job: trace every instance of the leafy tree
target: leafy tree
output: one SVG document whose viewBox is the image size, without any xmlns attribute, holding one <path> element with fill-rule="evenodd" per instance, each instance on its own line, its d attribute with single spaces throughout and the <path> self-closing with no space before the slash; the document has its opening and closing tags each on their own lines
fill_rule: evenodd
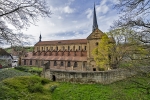
<svg viewBox="0 0 150 100">
<path fill-rule="evenodd" d="M 133 35 L 137 36 L 135 37 L 144 43 L 150 43 L 150 16 L 149 18 L 150 14 L 150 0 L 117 0 L 119 1 L 115 6 L 116 8 L 120 10 L 120 15 L 121 13 L 120 19 L 115 22 L 112 28 L 115 29 L 120 28 L 118 27 L 126 28 L 130 27 L 132 30 L 136 31 L 136 34 Z"/>
<path fill-rule="evenodd" d="M 110 67 L 110 56 L 109 56 L 113 45 L 110 43 L 110 40 L 106 34 L 104 34 L 100 40 L 98 45 L 99 46 L 95 48 L 92 53 L 94 55 L 94 59 L 96 63 L 97 66 L 99 66 L 99 69 L 102 70 L 108 70 Z"/>
<path fill-rule="evenodd" d="M 45 17 L 50 17 L 51 13 L 47 4 L 45 1 L 46 0 L 0 0 L 0 43 L 4 43 L 6 41 L 12 44 L 19 43 L 21 42 L 20 37 L 21 36 L 25 35 L 23 34 L 19 34 L 19 33 L 21 29 L 29 27 L 30 24 L 34 24 L 38 19 L 38 16 Z M 8 23 L 15 27 L 16 31 L 17 29 L 17 35 L 15 31 L 10 28 L 9 29 Z"/>
<path fill-rule="evenodd" d="M 121 66 L 123 64 L 127 64 L 127 66 L 139 66 L 145 64 L 143 65 L 147 65 L 149 61 L 148 62 L 149 58 L 149 50 L 147 49 L 145 44 L 138 39 L 137 39 L 135 35 L 132 34 L 136 34 L 136 32 L 130 29 L 122 28 L 114 30 L 113 30 L 108 33 L 112 35 L 111 36 L 115 38 L 116 43 L 115 47 L 115 51 L 112 51 L 115 53 L 111 54 L 111 55 L 115 57 L 115 61 L 114 66 L 120 67 L 118 66 Z"/>
<path fill-rule="evenodd" d="M 134 37 L 133 38 L 134 31 L 129 29 L 121 28 L 119 29 L 113 30 L 109 32 L 103 36 L 102 37 L 99 42 L 99 45 L 93 50 L 94 60 L 96 61 L 97 67 L 98 65 L 100 69 L 108 70 L 109 68 L 113 69 L 115 68 L 127 66 L 127 67 L 136 66 L 144 63 L 146 66 L 149 62 L 149 58 L 148 54 L 149 54 L 148 50 L 143 43 Z"/>
</svg>

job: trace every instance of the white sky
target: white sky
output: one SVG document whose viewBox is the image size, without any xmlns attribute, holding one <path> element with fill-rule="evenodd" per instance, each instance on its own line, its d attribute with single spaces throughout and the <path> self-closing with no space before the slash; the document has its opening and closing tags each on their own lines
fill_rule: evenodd
<svg viewBox="0 0 150 100">
<path fill-rule="evenodd" d="M 40 21 L 36 22 L 36 26 L 32 25 L 26 29 L 23 30 L 23 33 L 28 35 L 32 35 L 31 38 L 30 42 L 32 46 L 33 45 L 37 42 L 39 41 L 39 36 L 41 32 L 42 37 L 42 41 L 56 40 L 73 39 L 81 39 L 81 38 L 85 39 L 92 31 L 93 9 L 94 3 L 95 1 L 96 8 L 97 18 L 99 29 L 104 32 L 108 32 L 110 27 L 112 24 L 114 20 L 118 19 L 118 12 L 114 9 L 113 8 L 113 4 L 117 3 L 117 0 L 47 0 L 48 5 L 50 6 L 51 10 L 52 13 L 51 18 L 39 18 L 39 20 Z"/>
</svg>

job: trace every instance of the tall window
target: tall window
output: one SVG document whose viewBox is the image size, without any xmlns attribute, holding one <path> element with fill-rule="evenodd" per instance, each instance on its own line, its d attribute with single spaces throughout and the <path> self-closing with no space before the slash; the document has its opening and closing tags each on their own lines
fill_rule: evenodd
<svg viewBox="0 0 150 100">
<path fill-rule="evenodd" d="M 70 46 L 68 46 L 68 52 L 70 50 Z"/>
<path fill-rule="evenodd" d="M 61 66 L 64 66 L 64 64 L 62 60 L 61 62 Z"/>
<path fill-rule="evenodd" d="M 53 50 L 53 47 L 50 47 L 51 51 Z"/>
<path fill-rule="evenodd" d="M 55 60 L 54 62 L 54 66 L 57 66 L 57 62 Z"/>
<path fill-rule="evenodd" d="M 81 49 L 79 45 L 79 51 Z"/>
<path fill-rule="evenodd" d="M 42 46 L 42 50 L 43 52 L 43 48 Z"/>
<path fill-rule="evenodd" d="M 30 65 L 32 65 L 32 60 L 30 60 Z"/>
<path fill-rule="evenodd" d="M 75 51 L 75 46 L 73 46 L 73 50 Z"/>
<path fill-rule="evenodd" d="M 74 65 L 74 67 L 77 67 L 77 62 L 75 62 Z"/>
<path fill-rule="evenodd" d="M 67 66 L 70 67 L 71 65 L 70 61 L 69 60 Z"/>
<path fill-rule="evenodd" d="M 26 60 L 24 60 L 24 65 L 26 65 Z"/>
<path fill-rule="evenodd" d="M 86 50 L 86 46 L 85 45 L 84 50 Z"/>
<path fill-rule="evenodd" d="M 98 46 L 98 42 L 97 41 L 95 45 Z"/>
<path fill-rule="evenodd" d="M 48 51 L 48 47 L 46 47 L 47 52 Z"/>
<path fill-rule="evenodd" d="M 56 47 L 56 50 L 58 50 L 58 47 Z"/>
</svg>

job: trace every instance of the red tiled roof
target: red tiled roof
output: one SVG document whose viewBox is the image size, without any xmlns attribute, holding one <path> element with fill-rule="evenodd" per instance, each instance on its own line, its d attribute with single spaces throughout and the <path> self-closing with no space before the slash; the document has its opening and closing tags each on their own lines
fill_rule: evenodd
<svg viewBox="0 0 150 100">
<path fill-rule="evenodd" d="M 37 60 L 35 59 L 40 60 L 60 60 L 69 61 L 67 60 L 72 61 L 87 61 L 87 57 L 83 56 L 42 56 L 44 55 L 38 56 L 32 56 L 32 55 L 31 51 L 30 54 L 29 52 L 27 57 L 22 57 L 22 59 L 32 59 Z"/>
<path fill-rule="evenodd" d="M 87 39 L 77 39 L 73 40 L 64 40 L 50 41 L 42 41 L 35 44 L 35 46 L 44 45 L 54 45 L 59 44 L 57 45 L 64 44 L 86 44 L 87 43 Z"/>
</svg>

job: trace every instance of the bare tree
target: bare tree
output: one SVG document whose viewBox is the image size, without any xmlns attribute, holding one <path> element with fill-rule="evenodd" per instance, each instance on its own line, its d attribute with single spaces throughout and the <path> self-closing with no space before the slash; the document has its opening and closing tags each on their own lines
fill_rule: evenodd
<svg viewBox="0 0 150 100">
<path fill-rule="evenodd" d="M 8 27 L 8 23 L 15 27 L 16 30 L 20 31 L 21 29 L 29 27 L 30 24 L 34 24 L 38 19 L 39 16 L 44 17 L 50 17 L 51 13 L 51 12 L 45 0 L 0 0 L 0 43 L 4 43 L 2 42 L 6 41 L 12 44 L 13 44 L 17 42 L 18 43 L 20 42 L 19 35 L 20 34 L 15 33 L 13 30 Z"/>
<path fill-rule="evenodd" d="M 149 18 L 150 14 L 150 0 L 118 0 L 119 2 L 114 6 L 118 9 L 120 9 L 120 13 L 121 15 L 119 20 L 115 21 L 113 28 L 113 29 L 115 28 L 122 27 L 126 28 L 129 27 L 133 30 L 136 31 L 136 34 L 133 34 L 137 37 L 136 38 L 145 43 L 150 43 L 150 16 Z"/>
</svg>

